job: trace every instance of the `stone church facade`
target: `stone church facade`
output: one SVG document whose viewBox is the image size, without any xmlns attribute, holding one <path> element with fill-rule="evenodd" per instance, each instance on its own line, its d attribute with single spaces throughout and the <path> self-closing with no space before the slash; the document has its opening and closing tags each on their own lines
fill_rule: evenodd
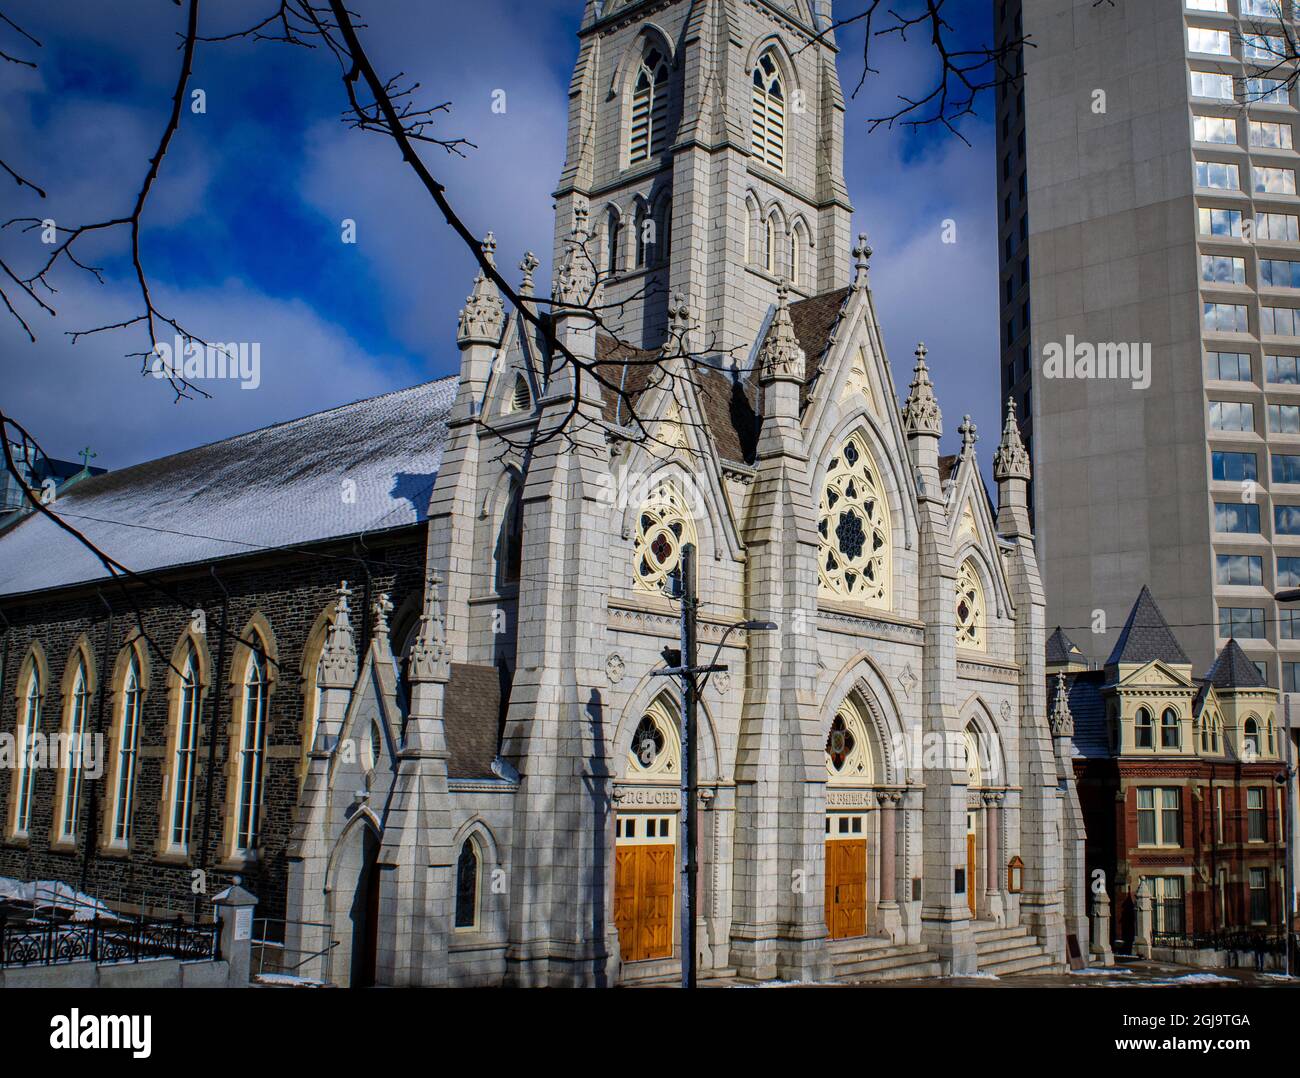
<svg viewBox="0 0 1300 1078">
<path fill-rule="evenodd" d="M 254 555 L 176 544 L 147 566 L 206 618 L 207 633 L 154 597 L 142 624 L 89 567 L 60 574 L 30 568 L 46 523 L 30 517 L 0 533 L 0 605 L 7 619 L 2 725 L 20 736 L 37 721 L 109 734 L 106 775 L 10 771 L 0 875 L 66 878 L 125 900 L 121 877 L 156 879 L 155 906 L 185 908 L 190 870 L 240 876 L 284 925 L 285 956 L 319 954 L 301 969 L 340 984 L 639 984 L 670 977 L 676 965 L 680 744 L 675 687 L 654 673 L 678 635 L 678 604 L 665 589 L 687 542 L 698 549 L 701 653 L 728 667 L 708 680 L 700 705 L 700 965 L 702 977 L 840 979 L 1060 968 L 1070 933 L 1083 941 L 1083 835 L 1066 729 L 1053 729 L 1046 705 L 1044 603 L 1026 511 L 1029 462 L 1010 412 L 993 459 L 996 506 L 981 481 L 973 424 L 963 421 L 959 454 L 939 456 L 943 416 L 919 345 L 902 408 L 876 318 L 865 237 L 853 244 L 843 172 L 843 110 L 828 3 L 764 0 L 588 2 L 570 94 L 568 158 L 557 192 L 554 303 L 535 301 L 535 257 L 522 262 L 525 311 L 508 308 L 489 276 L 480 272 L 458 322 L 459 376 L 92 481 L 68 497 L 147 515 L 138 493 L 165 480 L 191 504 L 232 496 L 212 476 L 311 447 L 323 496 L 300 505 L 311 534 L 270 523 Z M 212 633 L 218 608 L 237 641 Z M 775 622 L 772 632 L 735 629 L 743 621 Z"/>
</svg>

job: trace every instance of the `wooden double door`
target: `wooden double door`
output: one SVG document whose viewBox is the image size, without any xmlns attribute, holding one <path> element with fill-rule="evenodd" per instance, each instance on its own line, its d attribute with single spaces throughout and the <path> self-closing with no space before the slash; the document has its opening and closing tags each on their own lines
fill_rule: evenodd
<svg viewBox="0 0 1300 1078">
<path fill-rule="evenodd" d="M 825 847 L 825 918 L 830 939 L 852 938 L 865 935 L 867 927 L 866 908 L 867 845 L 861 816 L 829 817 Z"/>
<path fill-rule="evenodd" d="M 614 919 L 618 929 L 622 960 L 633 961 L 672 957 L 674 920 L 676 867 L 675 820 L 669 816 L 628 815 L 617 818 L 616 829 Z"/>
</svg>

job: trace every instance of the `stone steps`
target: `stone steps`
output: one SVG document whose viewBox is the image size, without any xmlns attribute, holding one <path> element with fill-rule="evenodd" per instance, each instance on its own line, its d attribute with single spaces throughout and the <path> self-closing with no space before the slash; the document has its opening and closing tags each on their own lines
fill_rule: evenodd
<svg viewBox="0 0 1300 1078">
<path fill-rule="evenodd" d="M 855 940 L 834 941 L 829 947 L 832 966 L 832 978 L 838 981 L 849 982 L 911 978 L 938 977 L 941 971 L 939 963 L 922 944 L 896 945 L 885 939 L 859 939 Z"/>
<path fill-rule="evenodd" d="M 999 976 L 1036 972 L 1058 972 L 1064 968 L 1063 964 L 1044 951 L 1024 925 L 1010 928 L 988 923 L 980 923 L 975 926 L 973 933 L 975 939 L 979 972 Z"/>
</svg>

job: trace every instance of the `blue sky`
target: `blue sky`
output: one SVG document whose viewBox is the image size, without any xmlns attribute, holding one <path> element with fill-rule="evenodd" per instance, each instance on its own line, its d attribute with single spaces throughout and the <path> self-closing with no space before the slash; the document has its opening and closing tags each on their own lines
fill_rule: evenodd
<svg viewBox="0 0 1300 1078">
<path fill-rule="evenodd" d="M 123 319 L 138 312 L 123 235 L 85 244 L 83 255 L 105 269 L 105 284 L 66 270 L 55 276 L 57 319 L 34 314 L 35 345 L 6 317 L 0 317 L 4 407 L 33 431 L 52 455 L 72 458 L 86 444 L 98 453 L 95 464 L 117 467 L 456 371 L 455 320 L 474 275 L 471 260 L 386 138 L 348 130 L 339 119 L 345 103 L 337 66 L 327 54 L 263 42 L 201 45 L 191 85 L 206 92 L 206 114 L 185 114 L 146 217 L 142 253 L 161 307 L 208 340 L 261 342 L 262 382 L 257 391 L 217 384 L 213 399 L 174 402 L 166 383 L 140 376 L 141 331 L 129 330 L 70 341 L 65 332 Z M 875 302 L 900 391 L 905 394 L 916 340 L 925 339 L 945 421 L 944 451 L 953 451 L 963 412 L 979 423 L 986 469 L 999 430 L 996 211 L 991 95 L 962 127 L 971 147 L 938 128 L 868 132 L 866 121 L 933 77 L 933 55 L 920 34 L 911 45 L 882 38 L 863 92 L 848 102 L 846 170 L 857 230 L 870 233 Z M 366 44 L 382 72 L 405 71 L 435 100 L 453 103 L 439 129 L 477 144 L 463 160 L 425 151 L 464 219 L 480 234 L 493 229 L 508 274 L 528 248 L 544 259 L 538 281 L 549 281 L 553 189 L 563 163 L 566 97 L 582 0 L 475 0 L 356 0 Z M 39 61 L 37 71 L 0 64 L 0 156 L 49 191 L 47 200 L 0 184 L 0 216 L 47 216 L 65 225 L 127 211 L 165 120 L 177 68 L 181 10 L 160 0 L 88 5 L 78 0 L 20 0 L 4 10 L 44 44 L 37 50 L 0 29 L 0 49 Z M 250 24 L 274 7 L 266 0 L 232 0 L 207 6 L 201 30 L 214 35 Z M 980 0 L 954 0 L 956 40 L 973 47 L 991 34 L 991 7 Z M 848 93 L 861 73 L 861 29 L 841 32 L 841 78 Z M 43 252 L 34 238 L 8 231 L 0 245 L 9 261 L 31 268 Z M 343 219 L 356 221 L 357 243 L 340 242 Z M 947 219 L 956 223 L 957 243 L 940 240 Z M 505 90 L 505 113 L 491 110 L 495 90 Z M 840 19 L 856 10 L 853 0 L 836 0 Z"/>
</svg>

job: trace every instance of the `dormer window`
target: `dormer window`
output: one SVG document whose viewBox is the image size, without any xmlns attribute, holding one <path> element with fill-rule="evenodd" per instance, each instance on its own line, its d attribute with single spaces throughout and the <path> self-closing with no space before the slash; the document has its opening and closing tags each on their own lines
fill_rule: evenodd
<svg viewBox="0 0 1300 1078">
<path fill-rule="evenodd" d="M 641 63 L 633 86 L 629 148 L 629 164 L 637 164 L 663 152 L 666 140 L 668 119 L 668 66 L 660 51 L 651 48 Z"/>
<path fill-rule="evenodd" d="M 775 60 L 773 50 L 769 49 L 760 58 L 753 74 L 752 107 L 751 152 L 757 160 L 778 172 L 784 172 L 785 152 L 785 95 L 779 68 Z"/>
<path fill-rule="evenodd" d="M 1154 748 L 1152 714 L 1145 708 L 1139 708 L 1136 714 L 1135 723 L 1135 747 L 1140 748 Z"/>
<path fill-rule="evenodd" d="M 1161 748 L 1168 749 L 1177 749 L 1181 747 L 1181 737 L 1179 720 L 1176 711 L 1172 708 L 1166 708 L 1162 715 L 1161 724 Z"/>
</svg>

